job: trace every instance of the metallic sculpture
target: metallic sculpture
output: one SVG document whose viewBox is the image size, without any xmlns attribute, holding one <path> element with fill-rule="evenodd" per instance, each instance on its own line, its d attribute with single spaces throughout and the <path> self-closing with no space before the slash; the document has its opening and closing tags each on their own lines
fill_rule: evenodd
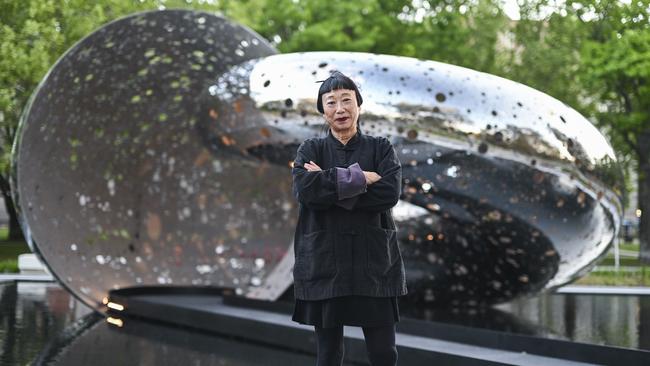
<svg viewBox="0 0 650 366">
<path fill-rule="evenodd" d="M 400 244 L 406 265 L 410 293 L 415 299 L 442 304 L 476 304 L 500 302 L 567 283 L 586 272 L 615 239 L 621 221 L 621 173 L 610 145 L 588 120 L 569 107 L 543 93 L 506 79 L 447 64 L 401 57 L 359 53 L 317 52 L 279 55 L 264 39 L 247 29 L 208 13 L 176 10 L 141 13 L 108 24 L 74 46 L 56 64 L 37 89 L 23 117 L 14 149 L 12 185 L 23 228 L 30 244 L 69 291 L 97 309 L 110 289 L 153 284 L 233 287 L 241 295 L 274 300 L 291 285 L 292 237 L 298 208 L 291 192 L 290 164 L 300 141 L 323 133 L 323 120 L 314 107 L 317 85 L 334 68 L 352 76 L 359 83 L 365 100 L 360 120 L 362 132 L 390 137 L 403 164 L 404 191 L 401 202 L 392 210 L 400 228 Z"/>
</svg>

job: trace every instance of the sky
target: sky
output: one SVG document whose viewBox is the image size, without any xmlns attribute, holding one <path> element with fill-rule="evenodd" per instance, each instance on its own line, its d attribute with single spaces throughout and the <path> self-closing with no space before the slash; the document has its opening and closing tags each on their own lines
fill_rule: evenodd
<svg viewBox="0 0 650 366">
<path fill-rule="evenodd" d="M 500 0 L 503 5 L 503 9 L 506 15 L 510 18 L 514 20 L 520 20 L 519 7 L 516 0 Z M 421 0 L 413 0 L 413 4 L 417 7 L 416 13 L 408 17 L 408 19 L 413 20 L 419 22 L 426 16 L 427 12 L 426 4 Z M 554 11 L 554 6 L 549 6 L 542 10 L 541 19 L 547 16 Z M 462 14 L 466 10 L 466 6 L 462 5 L 458 8 Z M 564 4 L 565 0 L 552 0 L 556 4 Z M 420 5 L 425 5 L 425 7 L 420 7 Z M 621 0 L 624 1 L 631 1 L 629 0 Z M 526 0 L 519 0 L 524 1 Z"/>
<path fill-rule="evenodd" d="M 510 18 L 514 20 L 519 20 L 520 18 L 519 11 L 519 7 L 516 0 L 502 0 L 504 5 L 503 9 L 506 15 Z M 553 12 L 553 7 L 546 7 L 546 11 L 542 11 L 542 17 L 546 16 Z M 555 0 L 555 4 L 564 4 L 565 0 Z"/>
<path fill-rule="evenodd" d="M 504 11 L 506 15 L 510 18 L 514 20 L 519 20 L 519 8 L 517 4 L 516 0 L 505 0 L 504 3 Z"/>
</svg>

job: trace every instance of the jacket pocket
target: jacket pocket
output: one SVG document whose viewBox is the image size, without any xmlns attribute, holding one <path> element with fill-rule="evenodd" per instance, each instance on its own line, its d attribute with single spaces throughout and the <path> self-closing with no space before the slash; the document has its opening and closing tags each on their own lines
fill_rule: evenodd
<svg viewBox="0 0 650 366">
<path fill-rule="evenodd" d="M 323 230 L 310 233 L 303 235 L 296 248 L 296 258 L 294 268 L 294 279 L 299 280 L 314 280 L 332 277 L 336 274 L 336 265 L 334 249 L 334 244 L 331 240 L 328 232 Z"/>
<path fill-rule="evenodd" d="M 383 276 L 387 274 L 391 269 L 401 261 L 401 254 L 398 245 L 395 230 L 385 229 L 378 227 L 367 226 L 365 229 L 365 240 L 367 248 L 367 270 L 370 275 Z"/>
</svg>

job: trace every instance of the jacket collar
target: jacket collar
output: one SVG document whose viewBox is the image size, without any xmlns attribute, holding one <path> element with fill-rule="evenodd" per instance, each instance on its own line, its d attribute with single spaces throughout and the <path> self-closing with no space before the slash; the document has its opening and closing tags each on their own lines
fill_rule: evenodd
<svg viewBox="0 0 650 366">
<path fill-rule="evenodd" d="M 356 133 L 345 145 L 343 144 L 332 134 L 331 129 L 328 129 L 328 140 L 337 148 L 348 150 L 351 150 L 355 149 L 359 142 L 361 138 L 361 132 L 359 128 L 357 128 L 357 132 Z"/>
</svg>

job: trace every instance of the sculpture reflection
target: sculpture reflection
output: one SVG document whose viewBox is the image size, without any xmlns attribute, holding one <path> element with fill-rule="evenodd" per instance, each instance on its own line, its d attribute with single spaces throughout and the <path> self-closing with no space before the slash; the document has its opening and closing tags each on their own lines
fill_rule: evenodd
<svg viewBox="0 0 650 366">
<path fill-rule="evenodd" d="M 176 10 L 137 14 L 106 25 L 69 50 L 38 87 L 23 118 L 14 152 L 13 191 L 27 238 L 58 279 L 85 302 L 96 308 L 109 289 L 150 284 L 234 287 L 243 295 L 274 300 L 291 285 L 292 236 L 297 206 L 291 194 L 290 164 L 300 141 L 323 133 L 323 119 L 315 110 L 316 83 L 335 69 L 352 76 L 360 84 L 366 100 L 360 120 L 364 133 L 390 137 L 403 164 L 404 194 L 394 213 L 399 226 L 410 291 L 415 300 L 462 304 L 495 303 L 563 284 L 585 272 L 616 237 L 621 213 L 621 175 L 613 151 L 600 133 L 580 114 L 549 96 L 512 81 L 452 65 L 400 57 L 357 53 L 319 52 L 280 55 L 259 36 L 216 15 Z"/>
<path fill-rule="evenodd" d="M 171 366 L 186 364 L 189 358 L 194 365 L 224 365 L 242 366 L 255 365 L 293 365 L 314 363 L 316 357 L 253 342 L 248 342 L 231 337 L 179 327 L 172 327 L 135 318 L 117 319 L 122 326 L 114 325 L 93 313 L 69 327 L 43 349 L 36 359 L 34 364 L 51 366 L 60 365 L 87 365 L 90 359 L 97 366 L 127 365 L 140 366 L 146 365 Z"/>
</svg>

